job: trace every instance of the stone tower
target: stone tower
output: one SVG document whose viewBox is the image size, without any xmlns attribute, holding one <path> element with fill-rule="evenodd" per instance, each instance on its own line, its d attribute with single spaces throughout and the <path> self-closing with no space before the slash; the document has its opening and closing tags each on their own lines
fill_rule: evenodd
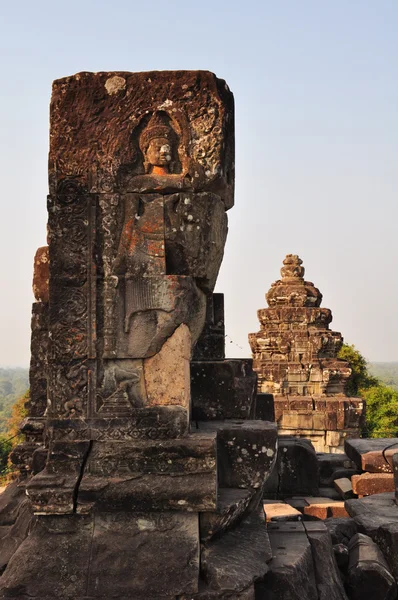
<svg viewBox="0 0 398 600">
<path fill-rule="evenodd" d="M 281 279 L 273 283 L 266 296 L 268 307 L 257 311 L 261 327 L 258 333 L 248 334 L 254 360 L 253 367 L 258 376 L 258 392 L 275 394 L 275 416 L 281 433 L 292 434 L 310 438 L 318 451 L 342 451 L 345 437 L 358 436 L 363 408 L 363 400 L 356 398 L 347 398 L 345 388 L 351 373 L 350 363 L 336 357 L 343 342 L 341 334 L 328 329 L 332 319 L 331 309 L 321 308 L 322 295 L 313 283 L 304 280 L 304 268 L 299 256 L 288 254 L 284 260 L 281 270 Z"/>
<path fill-rule="evenodd" d="M 272 556 L 261 502 L 263 486 L 276 460 L 277 428 L 257 416 L 256 379 L 250 360 L 226 360 L 224 353 L 223 297 L 213 293 L 227 236 L 227 212 L 234 204 L 234 99 L 225 81 L 206 71 L 81 73 L 54 82 L 51 109 L 49 172 L 49 289 L 37 296 L 33 314 L 31 383 L 36 379 L 24 431 L 32 431 L 31 438 L 15 452 L 14 461 L 25 463 L 20 481 L 6 492 L 12 506 L 23 496 L 25 513 L 9 534 L 14 543 L 2 567 L 0 598 L 49 600 L 121 599 L 125 600 L 254 599 L 254 582 L 262 579 Z"/>
</svg>

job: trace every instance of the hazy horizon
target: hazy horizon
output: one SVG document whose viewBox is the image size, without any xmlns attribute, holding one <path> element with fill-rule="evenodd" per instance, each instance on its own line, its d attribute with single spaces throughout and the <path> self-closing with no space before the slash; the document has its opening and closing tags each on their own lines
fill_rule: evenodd
<svg viewBox="0 0 398 600">
<path fill-rule="evenodd" d="M 346 342 L 355 345 L 370 362 L 395 362 L 398 358 L 398 319 L 394 318 L 398 301 L 397 248 L 398 79 L 397 74 L 398 38 L 398 4 L 392 0 L 321 3 L 311 0 L 247 2 L 205 0 L 192 6 L 180 0 L 169 6 L 156 0 L 146 4 L 116 0 L 112 3 L 72 0 L 65 6 L 44 0 L 33 3 L 25 1 L 2 7 L 0 46 L 2 59 L 0 162 L 2 233 L 0 237 L 2 292 L 0 299 L 0 364 L 28 366 L 29 358 L 33 257 L 37 247 L 45 245 L 49 108 L 52 80 L 80 71 L 208 69 L 225 79 L 236 97 L 236 205 L 229 213 L 229 234 L 216 291 L 225 292 L 227 356 L 251 356 L 246 334 L 260 330 L 256 310 L 266 306 L 264 295 L 277 278 L 285 254 L 299 254 L 306 268 L 305 279 L 314 283 L 324 295 L 322 305 L 333 310 L 331 329 L 341 332 Z"/>
</svg>

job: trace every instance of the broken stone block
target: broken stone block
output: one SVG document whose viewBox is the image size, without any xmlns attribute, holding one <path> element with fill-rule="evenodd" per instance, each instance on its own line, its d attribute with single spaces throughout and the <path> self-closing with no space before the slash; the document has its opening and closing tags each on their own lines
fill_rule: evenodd
<svg viewBox="0 0 398 600">
<path fill-rule="evenodd" d="M 314 564 L 315 576 L 318 592 L 319 600 L 347 600 L 343 585 L 340 576 L 337 564 L 335 560 L 334 555 L 331 538 L 325 524 L 318 522 L 304 522 L 303 524 L 311 546 Z"/>
<path fill-rule="evenodd" d="M 28 535 L 31 529 L 34 524 L 34 520 L 31 502 L 25 497 L 23 501 L 20 505 L 17 517 L 14 523 L 6 528 L 7 529 L 1 537 L 0 542 L 0 573 L 4 573 L 3 572 L 13 555 Z"/>
<path fill-rule="evenodd" d="M 303 439 L 298 439 L 287 436 L 278 436 L 278 449 L 276 465 L 264 488 L 264 498 L 285 498 L 291 496 L 297 496 L 309 494 L 318 495 L 318 491 L 319 469 L 315 451 L 311 443 Z"/>
<path fill-rule="evenodd" d="M 345 451 L 351 460 L 353 460 L 359 470 L 375 473 L 379 472 L 388 473 L 392 473 L 392 456 L 397 452 L 398 442 L 398 438 L 379 438 L 377 439 L 349 439 L 345 441 Z"/>
<path fill-rule="evenodd" d="M 216 509 L 217 495 L 216 439 L 215 432 L 205 435 L 195 434 L 176 440 L 166 440 L 160 443 L 155 441 L 136 441 L 94 442 L 87 460 L 79 488 L 77 503 L 77 511 L 84 514 L 94 508 L 106 511 L 143 511 L 164 510 L 203 511 Z"/>
<path fill-rule="evenodd" d="M 275 462 L 277 438 L 277 430 L 275 424 L 263 421 L 250 421 L 224 420 L 226 421 L 215 421 L 199 422 L 199 432 L 217 432 L 217 442 L 218 478 L 220 487 L 261 489 Z"/>
<path fill-rule="evenodd" d="M 347 584 L 352 600 L 362 600 L 365 598 L 372 598 L 372 600 L 392 600 L 396 599 L 397 589 L 394 578 L 380 549 L 368 536 L 358 533 L 351 540 L 349 544 L 349 563 Z"/>
<path fill-rule="evenodd" d="M 192 418 L 197 421 L 218 420 L 222 418 L 233 419 L 248 419 L 253 418 L 256 396 L 256 376 L 252 369 L 252 361 L 248 359 L 227 359 L 222 361 L 200 361 L 191 363 Z"/>
<path fill-rule="evenodd" d="M 240 592 L 256 581 L 263 578 L 268 570 L 267 563 L 271 560 L 272 554 L 263 511 L 261 507 L 244 519 L 238 526 L 206 545 L 201 553 L 201 567 L 202 575 L 211 590 L 222 590 L 226 589 L 232 592 Z"/>
<path fill-rule="evenodd" d="M 200 513 L 199 517 L 200 537 L 202 542 L 208 541 L 215 536 L 229 529 L 242 519 L 252 499 L 253 495 L 250 490 L 226 488 L 218 488 L 217 506 L 216 511 L 209 511 Z"/>
<path fill-rule="evenodd" d="M 270 598 L 274 600 L 285 600 L 289 598 L 296 600 L 302 599 L 311 600 L 318 600 L 318 595 L 315 577 L 314 565 L 310 543 L 302 523 L 291 522 L 287 523 L 268 523 L 268 532 L 272 550 L 272 560 L 269 565 L 269 571 L 266 575 L 263 582 L 259 582 L 256 586 L 256 598 L 263 600 Z"/>
<path fill-rule="evenodd" d="M 279 502 L 281 503 L 264 504 L 264 509 L 266 516 L 267 522 L 271 521 L 286 520 L 300 520 L 302 517 L 302 513 L 291 505 L 288 503 Z"/>
<path fill-rule="evenodd" d="M 45 469 L 32 478 L 27 485 L 26 492 L 32 503 L 35 514 L 70 514 L 74 512 L 76 507 L 76 493 L 82 474 L 85 460 L 89 451 L 90 446 L 89 442 L 51 442 L 47 462 Z"/>
<path fill-rule="evenodd" d="M 353 475 L 351 480 L 352 484 L 352 489 L 354 493 L 360 496 L 365 496 L 387 492 L 391 492 L 395 491 L 394 477 L 392 473 L 365 473 L 361 475 Z"/>
<path fill-rule="evenodd" d="M 383 493 L 381 494 L 373 495 L 358 499 L 346 500 L 345 505 L 346 509 L 350 516 L 355 520 L 359 532 L 367 535 L 374 539 L 378 528 L 388 523 L 398 523 L 398 506 L 395 504 L 394 493 Z"/>
<path fill-rule="evenodd" d="M 333 501 L 323 502 L 319 502 L 315 501 L 315 502 L 304 508 L 304 514 L 316 517 L 319 519 L 323 520 L 330 517 L 338 518 L 345 517 L 349 516 L 346 510 L 343 502 Z"/>
<path fill-rule="evenodd" d="M 351 480 L 347 478 L 339 478 L 334 480 L 334 485 L 339 494 L 341 498 L 346 499 L 352 498 L 356 492 L 353 491 L 353 486 L 352 488 Z"/>
<path fill-rule="evenodd" d="M 166 341 L 159 352 L 153 357 L 144 360 L 144 374 L 147 402 L 149 406 L 160 405 L 179 405 L 190 409 L 190 368 L 191 346 L 191 336 L 187 325 L 181 324 L 170 337 Z"/>
<path fill-rule="evenodd" d="M 328 518 L 323 521 L 328 530 L 331 536 L 333 544 L 343 544 L 347 546 L 350 540 L 357 532 L 357 526 L 355 521 L 351 518 Z"/>
</svg>

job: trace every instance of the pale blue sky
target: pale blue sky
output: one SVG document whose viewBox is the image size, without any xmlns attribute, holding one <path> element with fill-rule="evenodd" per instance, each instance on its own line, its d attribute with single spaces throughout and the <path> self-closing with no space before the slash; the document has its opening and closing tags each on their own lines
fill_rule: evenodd
<svg viewBox="0 0 398 600">
<path fill-rule="evenodd" d="M 236 207 L 229 212 L 230 230 L 217 290 L 226 294 L 226 331 L 235 344 L 227 343 L 229 356 L 249 356 L 247 333 L 259 329 L 255 310 L 265 305 L 264 293 L 278 276 L 285 253 L 299 253 L 306 267 L 306 278 L 315 283 L 325 296 L 323 304 L 334 312 L 333 328 L 342 332 L 347 342 L 356 344 L 369 360 L 398 360 L 398 259 L 397 240 L 398 218 L 397 198 L 398 130 L 398 0 L 272 0 L 237 2 L 233 0 L 153 2 L 87 0 L 60 2 L 43 0 L 11 2 L 0 2 L 0 126 L 1 237 L 0 365 L 28 365 L 29 356 L 29 333 L 32 265 L 35 249 L 45 243 L 48 133 L 48 111 L 52 80 L 84 70 L 209 69 L 227 81 L 236 98 Z"/>
</svg>

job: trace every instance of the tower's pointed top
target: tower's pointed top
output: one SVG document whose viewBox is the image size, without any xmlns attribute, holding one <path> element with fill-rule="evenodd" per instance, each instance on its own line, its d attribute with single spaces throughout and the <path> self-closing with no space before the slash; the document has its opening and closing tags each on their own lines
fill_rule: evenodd
<svg viewBox="0 0 398 600">
<path fill-rule="evenodd" d="M 298 255 L 287 254 L 283 262 L 283 266 L 281 270 L 282 281 L 285 281 L 295 279 L 299 279 L 303 280 L 304 278 L 305 269 L 302 265 L 303 262 Z"/>
</svg>

